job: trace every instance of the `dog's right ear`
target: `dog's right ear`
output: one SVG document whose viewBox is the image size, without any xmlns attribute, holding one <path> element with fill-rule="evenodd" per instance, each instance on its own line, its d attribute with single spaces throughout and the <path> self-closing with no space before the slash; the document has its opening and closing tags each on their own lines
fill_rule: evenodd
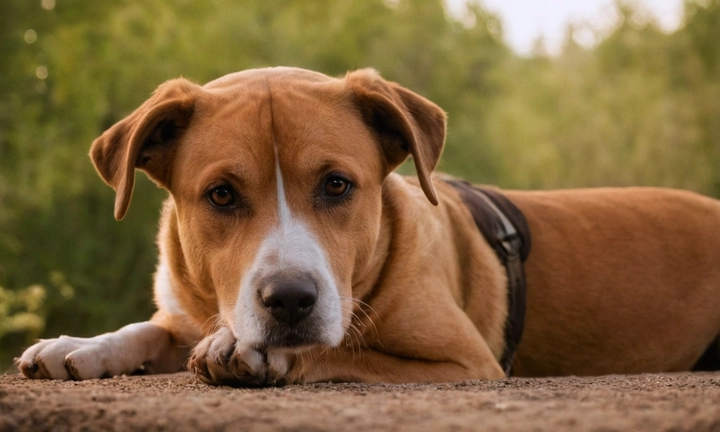
<svg viewBox="0 0 720 432">
<path fill-rule="evenodd" d="M 167 187 L 169 183 L 171 163 L 176 149 L 174 145 L 189 123 L 193 113 L 197 97 L 202 91 L 201 87 L 184 79 L 180 78 L 163 83 L 147 101 L 127 117 L 114 125 L 93 142 L 90 153 L 91 158 L 99 174 L 116 192 L 114 215 L 117 220 L 122 219 L 127 212 L 134 187 L 134 171 L 136 167 L 146 172 L 151 179 L 161 186 Z"/>
</svg>

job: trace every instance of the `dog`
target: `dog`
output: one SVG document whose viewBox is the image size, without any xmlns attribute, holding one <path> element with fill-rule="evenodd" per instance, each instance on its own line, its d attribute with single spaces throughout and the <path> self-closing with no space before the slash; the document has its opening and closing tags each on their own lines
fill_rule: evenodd
<svg viewBox="0 0 720 432">
<path fill-rule="evenodd" d="M 268 68 L 233 73 L 201 86 L 180 78 L 163 83 L 143 105 L 93 141 L 90 156 L 101 177 L 116 191 L 114 216 L 122 220 L 130 204 L 136 168 L 170 193 L 163 207 L 158 239 L 159 261 L 153 281 L 157 311 L 150 320 L 91 338 L 62 337 L 37 342 L 15 361 L 25 377 L 84 380 L 137 372 L 168 373 L 187 368 L 208 384 L 263 386 L 323 381 L 344 382 L 439 382 L 505 378 L 510 373 L 500 364 L 510 342 L 505 338 L 511 312 L 508 270 L 478 229 L 456 186 L 433 173 L 445 142 L 446 115 L 436 104 L 368 69 L 354 71 L 339 79 L 297 68 Z M 590 375 L 692 370 L 704 359 L 716 360 L 720 325 L 720 202 L 691 192 L 656 188 L 602 188 L 552 191 L 501 191 L 523 213 L 532 234 L 532 250 L 523 266 L 527 292 L 523 334 L 511 361 L 514 376 Z M 411 156 L 417 175 L 403 178 L 393 170 Z"/>
</svg>

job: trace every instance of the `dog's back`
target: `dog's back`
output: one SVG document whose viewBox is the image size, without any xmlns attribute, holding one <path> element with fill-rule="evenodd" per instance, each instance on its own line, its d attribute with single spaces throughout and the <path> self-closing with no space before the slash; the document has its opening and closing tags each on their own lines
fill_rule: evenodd
<svg viewBox="0 0 720 432">
<path fill-rule="evenodd" d="M 682 370 L 691 370 L 717 335 L 720 327 L 720 205 L 718 201 L 689 192 L 655 188 L 628 188 L 624 189 L 594 189 L 542 192 L 507 191 L 507 195 L 526 214 L 533 237 L 533 250 L 526 264 L 528 287 L 526 327 L 516 360 L 516 375 L 585 375 Z"/>
</svg>

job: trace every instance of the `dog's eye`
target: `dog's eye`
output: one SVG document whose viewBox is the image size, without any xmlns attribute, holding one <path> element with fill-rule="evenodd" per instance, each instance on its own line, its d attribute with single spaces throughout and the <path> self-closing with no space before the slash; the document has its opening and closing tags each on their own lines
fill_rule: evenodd
<svg viewBox="0 0 720 432">
<path fill-rule="evenodd" d="M 352 184 L 346 179 L 340 176 L 336 175 L 330 175 L 325 181 L 323 192 L 326 198 L 341 198 L 347 195 L 352 188 Z"/>
<path fill-rule="evenodd" d="M 229 207 L 233 205 L 235 201 L 235 194 L 233 190 L 230 186 L 226 185 L 222 185 L 211 189 L 208 193 L 208 198 L 211 203 L 215 206 L 221 208 L 225 208 Z"/>
</svg>

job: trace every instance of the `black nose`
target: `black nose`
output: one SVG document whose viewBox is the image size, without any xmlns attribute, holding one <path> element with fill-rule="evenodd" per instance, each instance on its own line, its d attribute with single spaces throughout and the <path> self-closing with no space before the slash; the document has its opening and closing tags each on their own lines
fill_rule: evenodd
<svg viewBox="0 0 720 432">
<path fill-rule="evenodd" d="M 260 291 L 260 299 L 262 304 L 276 320 L 287 324 L 291 326 L 295 325 L 307 317 L 312 311 L 317 299 L 317 288 L 315 282 L 309 278 L 300 277 L 298 278 L 275 278 L 269 281 L 264 286 Z"/>
</svg>

